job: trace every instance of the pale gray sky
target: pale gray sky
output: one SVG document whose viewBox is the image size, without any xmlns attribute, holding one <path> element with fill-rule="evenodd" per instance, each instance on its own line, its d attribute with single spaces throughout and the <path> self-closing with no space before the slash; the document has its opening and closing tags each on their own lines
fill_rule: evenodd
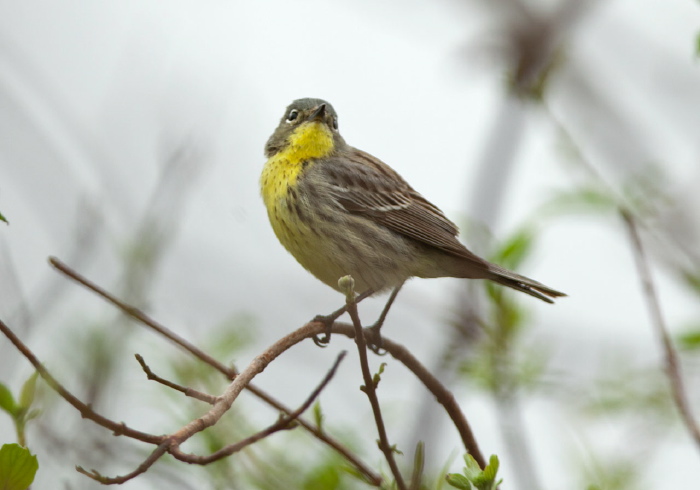
<svg viewBox="0 0 700 490">
<path fill-rule="evenodd" d="M 79 226 L 92 216 L 95 248 L 82 269 L 99 284 L 115 285 L 123 252 L 144 212 L 165 161 L 181 149 L 192 168 L 181 169 L 191 182 L 176 206 L 165 210 L 177 232 L 154 282 L 147 306 L 156 318 L 188 337 L 203 338 L 202 329 L 242 311 L 255 315 L 260 331 L 243 364 L 262 348 L 317 314 L 334 310 L 343 299 L 309 275 L 277 244 L 257 191 L 264 144 L 289 101 L 303 96 L 329 99 L 339 114 L 341 132 L 349 143 L 382 158 L 458 223 L 466 221 L 477 163 L 503 97 L 502 72 L 485 51 L 499 34 L 479 2 L 420 1 L 290 2 L 147 1 L 143 2 L 36 1 L 0 3 L 0 209 L 12 224 L 0 230 L 0 316 L 12 315 L 24 297 L 30 309 L 39 308 L 47 286 L 68 289 L 49 319 L 36 320 L 42 332 L 28 339 L 49 360 L 60 332 L 48 326 L 58 318 L 75 318 L 79 311 L 104 312 L 98 301 L 59 278 L 45 263 L 49 254 L 68 259 L 77 247 Z M 695 2 L 620 0 L 600 3 L 570 33 L 565 67 L 547 99 L 552 111 L 585 146 L 588 158 L 613 182 L 622 182 L 649 161 L 662 164 L 676 196 L 698 204 L 695 188 L 700 178 L 700 73 L 692 52 L 700 18 Z M 578 379 L 593 376 L 592 367 L 612 349 L 624 344 L 632 357 L 647 366 L 659 358 L 621 223 L 584 218 L 547 223 L 534 255 L 522 272 L 571 295 L 554 306 L 531 302 L 538 338 L 550 344 L 554 360 Z M 502 238 L 552 194 L 573 185 L 557 128 L 533 106 L 525 109 L 526 126 L 500 221 L 491 231 Z M 441 345 L 444 324 L 457 292 L 455 280 L 415 281 L 400 296 L 385 331 L 427 361 Z M 595 428 L 584 434 L 573 415 L 556 411 L 544 401 L 534 401 L 525 408 L 542 472 L 586 458 L 569 440 L 595 442 L 607 428 Z M 340 347 L 352 350 L 353 344 L 338 340 L 326 351 L 305 346 L 283 358 L 259 379 L 282 399 L 294 400 L 300 385 L 312 387 Z M 650 465 L 650 488 L 675 488 L 679 482 L 700 481 L 698 458 L 683 433 L 674 435 Z M 351 424 L 370 415 L 365 400 L 354 392 L 360 377 L 350 360 L 335 383 L 354 387 L 326 395 L 327 415 Z M 504 453 L 488 399 L 462 392 L 465 410 L 486 453 Z M 697 319 L 698 307 L 685 292 L 679 290 L 659 272 L 661 296 L 671 326 Z M 380 395 L 390 407 L 419 389 L 398 366 L 388 369 L 403 381 L 383 384 Z M 615 118 L 600 118 L 605 111 L 578 98 L 589 89 L 599 92 Z M 544 488 L 571 488 L 565 469 Z M 383 301 L 374 299 L 361 309 L 369 319 L 378 312 Z M 443 429 L 454 445 L 444 444 L 442 458 L 460 446 L 448 426 Z M 18 380 L 30 372 L 23 361 L 8 366 Z M 395 430 L 414 421 L 399 408 Z M 506 460 L 501 464 L 507 487 L 515 489 Z M 40 471 L 38 482 L 51 482 L 52 475 Z M 11 263 L 18 282 L 6 274 Z"/>
</svg>

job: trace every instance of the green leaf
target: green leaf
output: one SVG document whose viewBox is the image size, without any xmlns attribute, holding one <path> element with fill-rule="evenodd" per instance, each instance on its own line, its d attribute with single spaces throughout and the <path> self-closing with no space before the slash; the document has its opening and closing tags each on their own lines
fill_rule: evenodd
<svg viewBox="0 0 700 490">
<path fill-rule="evenodd" d="M 513 269 L 518 268 L 531 252 L 534 240 L 534 232 L 529 228 L 523 228 L 515 233 L 505 241 L 501 245 L 493 255 L 492 260 L 502 266 Z"/>
<path fill-rule="evenodd" d="M 700 327 L 696 325 L 695 327 L 677 336 L 677 340 L 680 348 L 687 351 L 696 351 L 700 349 Z"/>
<path fill-rule="evenodd" d="M 5 490 L 24 490 L 28 488 L 33 481 L 39 466 L 36 456 L 32 455 L 29 450 L 17 444 L 4 444 L 0 450 L 0 489 Z"/>
<path fill-rule="evenodd" d="M 6 412 L 10 415 L 14 417 L 18 411 L 17 405 L 11 392 L 4 384 L 0 383 L 0 409 Z"/>
<path fill-rule="evenodd" d="M 490 455 L 489 463 L 486 467 L 483 472 L 484 477 L 490 481 L 495 481 L 498 469 L 499 469 L 499 461 L 497 455 Z"/>
<path fill-rule="evenodd" d="M 313 415 L 314 421 L 316 426 L 319 431 L 323 432 L 323 424 L 324 416 L 321 407 L 320 402 L 317 401 L 313 407 Z"/>
<path fill-rule="evenodd" d="M 3 213 L 0 213 L 0 221 L 2 221 L 8 224 L 9 224 L 9 223 L 6 218 L 1 214 Z"/>
<path fill-rule="evenodd" d="M 19 406 L 26 411 L 30 408 L 34 400 L 35 390 L 36 386 L 36 382 L 39 375 L 38 372 L 34 372 L 25 382 L 23 385 L 20 393 Z"/>
<path fill-rule="evenodd" d="M 373 384 L 375 389 L 376 389 L 381 379 L 381 373 L 382 375 L 387 364 L 385 363 L 381 363 L 378 372 L 374 374 L 373 379 Z"/>
<path fill-rule="evenodd" d="M 700 294 L 700 271 L 681 270 L 680 273 L 683 280 L 695 293 Z"/>
<path fill-rule="evenodd" d="M 465 462 L 464 475 L 471 481 L 481 475 L 482 471 L 479 465 L 476 461 L 471 454 L 465 454 L 464 458 Z"/>
<path fill-rule="evenodd" d="M 451 485 L 463 489 L 471 490 L 473 486 L 477 490 L 495 490 L 502 481 L 496 481 L 496 477 L 499 466 L 499 461 L 496 455 L 491 455 L 489 463 L 482 471 L 479 465 L 469 453 L 464 456 L 465 466 L 463 470 L 464 476 L 456 474 L 447 474 L 447 482 Z"/>
<path fill-rule="evenodd" d="M 579 213 L 604 214 L 615 212 L 618 208 L 618 204 L 613 196 L 596 187 L 583 186 L 576 189 L 556 193 L 542 207 L 542 213 L 558 216 L 574 213 Z"/>
<path fill-rule="evenodd" d="M 446 475 L 446 480 L 449 485 L 462 490 L 472 490 L 473 486 L 472 488 L 470 481 L 463 475 L 455 473 Z"/>
</svg>

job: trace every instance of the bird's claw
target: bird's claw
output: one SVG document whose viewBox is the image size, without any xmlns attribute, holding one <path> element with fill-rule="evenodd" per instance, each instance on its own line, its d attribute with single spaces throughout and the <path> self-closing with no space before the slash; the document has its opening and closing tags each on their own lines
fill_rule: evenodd
<svg viewBox="0 0 700 490">
<path fill-rule="evenodd" d="M 330 342 L 331 336 L 331 332 L 332 326 L 336 318 L 331 315 L 326 316 L 322 315 L 317 315 L 311 322 L 316 322 L 324 324 L 325 329 L 325 333 L 322 335 L 314 335 L 312 338 L 314 344 L 321 348 L 327 347 Z"/>
<path fill-rule="evenodd" d="M 371 327 L 367 328 L 366 332 L 370 334 L 367 337 L 367 347 L 375 354 L 379 356 L 383 356 L 387 354 L 387 350 L 383 349 L 383 342 L 380 332 L 382 324 L 376 324 Z"/>
</svg>

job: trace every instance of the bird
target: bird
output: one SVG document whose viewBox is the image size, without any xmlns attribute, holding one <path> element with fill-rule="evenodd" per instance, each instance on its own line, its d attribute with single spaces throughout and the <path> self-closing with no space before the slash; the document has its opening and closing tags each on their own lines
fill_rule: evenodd
<svg viewBox="0 0 700 490">
<path fill-rule="evenodd" d="M 272 228 L 280 242 L 302 266 L 322 282 L 340 292 L 339 279 L 347 275 L 352 276 L 359 299 L 393 290 L 376 327 L 381 327 L 387 312 L 405 281 L 412 277 L 425 278 L 447 277 L 489 280 L 524 293 L 549 303 L 565 294 L 541 283 L 483 259 L 472 252 L 458 240 L 458 227 L 437 207 L 420 194 L 391 167 L 372 155 L 347 144 L 339 132 L 338 115 L 330 103 L 318 98 L 303 98 L 294 101 L 287 107 L 276 129 L 266 142 L 264 152 L 267 159 L 260 178 L 260 190 Z M 337 316 L 319 316 L 315 319 L 325 322 L 328 330 Z"/>
</svg>

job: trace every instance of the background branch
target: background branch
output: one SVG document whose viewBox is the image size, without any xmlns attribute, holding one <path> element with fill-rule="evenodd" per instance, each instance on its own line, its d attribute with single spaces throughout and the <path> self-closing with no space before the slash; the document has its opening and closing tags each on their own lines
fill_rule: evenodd
<svg viewBox="0 0 700 490">
<path fill-rule="evenodd" d="M 145 362 L 145 361 L 141 355 L 135 353 L 135 357 L 141 366 L 147 377 L 149 379 L 157 382 L 182 393 L 189 397 L 194 398 L 209 404 L 215 404 L 217 397 L 204 393 L 198 391 L 191 388 L 180 385 L 165 379 L 155 374 Z"/>
<path fill-rule="evenodd" d="M 54 268 L 71 279 L 99 296 L 116 307 L 125 314 L 140 324 L 147 327 L 166 338 L 206 364 L 212 367 L 231 380 L 238 374 L 237 370 L 222 363 L 166 327 L 160 324 L 138 309 L 120 300 L 104 289 L 86 278 L 55 257 L 50 257 L 49 262 Z M 371 484 L 377 486 L 382 483 L 382 477 L 365 464 L 338 440 L 322 432 L 311 423 L 300 417 L 296 420 L 305 430 L 340 454 L 345 459 Z M 249 384 L 246 389 L 263 401 L 280 412 L 291 414 L 292 410 L 256 386 Z"/>
<path fill-rule="evenodd" d="M 655 286 L 638 229 L 635 218 L 629 210 L 621 209 L 621 214 L 628 230 L 637 268 L 643 288 L 653 327 L 661 344 L 665 360 L 665 370 L 669 380 L 673 398 L 683 421 L 698 449 L 700 449 L 700 428 L 695 420 L 686 394 L 682 376 L 680 362 L 670 337 L 662 312 Z"/>
<path fill-rule="evenodd" d="M 238 442 L 227 446 L 207 456 L 201 456 L 183 453 L 175 447 L 171 454 L 175 457 L 183 462 L 205 465 L 228 456 L 276 432 L 289 428 L 291 423 L 307 410 L 334 376 L 340 363 L 346 355 L 348 351 L 342 351 L 337 357 L 333 365 L 319 385 L 316 388 L 307 398 L 302 405 L 290 414 L 281 416 L 278 421 L 271 425 L 269 427 Z"/>
</svg>

